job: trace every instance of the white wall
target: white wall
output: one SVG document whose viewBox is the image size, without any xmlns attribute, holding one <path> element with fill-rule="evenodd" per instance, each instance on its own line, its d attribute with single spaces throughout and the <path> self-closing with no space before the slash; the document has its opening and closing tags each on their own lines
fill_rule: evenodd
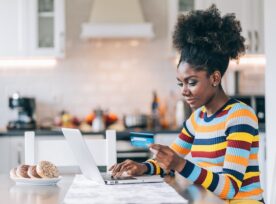
<svg viewBox="0 0 276 204">
<path fill-rule="evenodd" d="M 276 160 L 276 117 L 275 119 L 276 111 L 276 90 L 275 92 L 276 82 L 275 78 L 276 76 L 276 32 L 276 22 L 274 19 L 276 18 L 276 14 L 275 10 L 276 6 L 276 0 L 264 0 L 265 6 L 265 43 L 266 55 L 267 63 L 265 76 L 266 102 L 266 128 L 267 160 L 267 190 L 268 188 L 267 195 L 267 202 L 271 198 L 272 192 L 272 184 L 275 183 L 275 175 L 273 178 L 273 173 Z M 276 194 L 275 189 L 273 194 L 276 199 Z M 274 204 L 276 203 L 275 199 L 274 202 L 268 202 Z"/>
</svg>

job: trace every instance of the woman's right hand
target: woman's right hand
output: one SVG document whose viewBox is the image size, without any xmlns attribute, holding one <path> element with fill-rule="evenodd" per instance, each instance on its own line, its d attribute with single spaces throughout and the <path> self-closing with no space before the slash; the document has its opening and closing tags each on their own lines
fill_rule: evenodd
<svg viewBox="0 0 276 204">
<path fill-rule="evenodd" d="M 111 171 L 112 169 L 112 176 L 116 178 L 118 178 L 122 176 L 124 172 L 128 174 L 130 176 L 140 176 L 144 174 L 147 170 L 147 166 L 145 164 L 132 161 L 128 159 L 123 162 L 113 165 L 109 170 Z"/>
</svg>

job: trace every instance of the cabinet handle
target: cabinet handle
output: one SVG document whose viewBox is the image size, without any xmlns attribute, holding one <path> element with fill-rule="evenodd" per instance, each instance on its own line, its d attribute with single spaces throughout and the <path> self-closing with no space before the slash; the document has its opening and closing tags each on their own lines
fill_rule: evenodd
<svg viewBox="0 0 276 204">
<path fill-rule="evenodd" d="M 17 146 L 17 163 L 19 166 L 22 162 L 22 156 L 21 158 L 22 152 L 22 146 L 23 145 L 19 144 Z"/>
<path fill-rule="evenodd" d="M 252 49 L 252 35 L 251 31 L 248 31 L 248 39 L 249 43 L 248 45 L 248 49 L 251 53 Z"/>
<path fill-rule="evenodd" d="M 255 51 L 258 52 L 259 50 L 259 36 L 258 31 L 255 30 L 254 32 L 256 41 L 255 47 Z"/>
</svg>

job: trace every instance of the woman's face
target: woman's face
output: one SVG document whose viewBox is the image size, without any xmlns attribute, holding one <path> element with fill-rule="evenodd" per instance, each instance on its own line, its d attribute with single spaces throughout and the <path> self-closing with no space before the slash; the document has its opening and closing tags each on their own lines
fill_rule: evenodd
<svg viewBox="0 0 276 204">
<path fill-rule="evenodd" d="M 218 85 L 215 81 L 213 76 L 208 76 L 207 71 L 203 70 L 198 71 L 191 67 L 190 64 L 189 64 L 185 62 L 181 62 L 177 70 L 177 77 L 178 85 L 179 85 L 181 89 L 181 93 L 184 97 L 186 101 L 190 106 L 191 108 L 195 109 L 207 104 L 213 97 L 216 93 L 217 87 L 213 87 Z"/>
</svg>

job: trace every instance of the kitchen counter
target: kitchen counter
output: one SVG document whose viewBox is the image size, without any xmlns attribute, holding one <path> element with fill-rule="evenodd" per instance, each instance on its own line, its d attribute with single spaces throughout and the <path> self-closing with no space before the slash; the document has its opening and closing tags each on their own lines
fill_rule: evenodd
<svg viewBox="0 0 276 204">
<path fill-rule="evenodd" d="M 167 130 L 146 130 L 128 129 L 130 130 L 121 131 L 117 131 L 117 139 L 124 140 L 129 139 L 129 132 L 135 131 L 138 132 L 145 132 L 157 134 L 176 134 L 180 133 L 181 129 Z M 61 131 L 62 130 L 55 129 L 57 130 L 35 130 L 35 135 L 38 136 L 61 136 L 63 135 Z M 13 130 L 11 131 L 0 131 L 0 137 L 11 136 L 24 136 L 24 131 L 18 130 Z M 82 134 L 88 136 L 99 135 L 103 135 L 106 133 L 103 131 L 101 132 L 82 132 Z M 261 133 L 265 132 L 265 124 L 259 124 L 259 132 Z"/>
<path fill-rule="evenodd" d="M 129 139 L 129 133 L 133 131 L 141 132 L 145 132 L 157 134 L 176 134 L 180 132 L 182 130 L 159 130 L 155 131 L 151 130 L 140 130 L 130 129 L 132 130 L 121 131 L 117 131 L 117 139 L 123 140 L 125 139 Z M 61 136 L 63 135 L 61 131 L 59 130 L 35 130 L 35 135 L 38 136 Z M 12 130 L 14 131 L 0 131 L 0 137 L 1 137 L 10 136 L 8 137 L 17 136 L 24 136 L 24 131 L 16 130 Z M 106 133 L 103 131 L 101 132 L 82 132 L 82 134 L 88 136 L 99 135 L 103 135 Z"/>
<path fill-rule="evenodd" d="M 74 175 L 63 175 L 62 180 L 55 186 L 27 186 L 17 185 L 9 178 L 8 174 L 0 174 L 0 181 L 1 179 L 0 188 L 0 203 L 19 204 L 33 204 L 37 203 L 44 204 L 55 204 L 62 203 L 66 193 L 73 181 Z M 185 179 L 182 177 L 178 176 L 176 177 L 169 177 L 165 178 L 166 182 L 175 189 L 178 193 L 192 204 L 200 203 L 205 204 L 222 204 L 227 203 L 220 199 L 212 193 L 201 187 L 197 185 L 191 184 Z M 135 184 L 138 185 L 144 185 L 142 184 Z"/>
</svg>

